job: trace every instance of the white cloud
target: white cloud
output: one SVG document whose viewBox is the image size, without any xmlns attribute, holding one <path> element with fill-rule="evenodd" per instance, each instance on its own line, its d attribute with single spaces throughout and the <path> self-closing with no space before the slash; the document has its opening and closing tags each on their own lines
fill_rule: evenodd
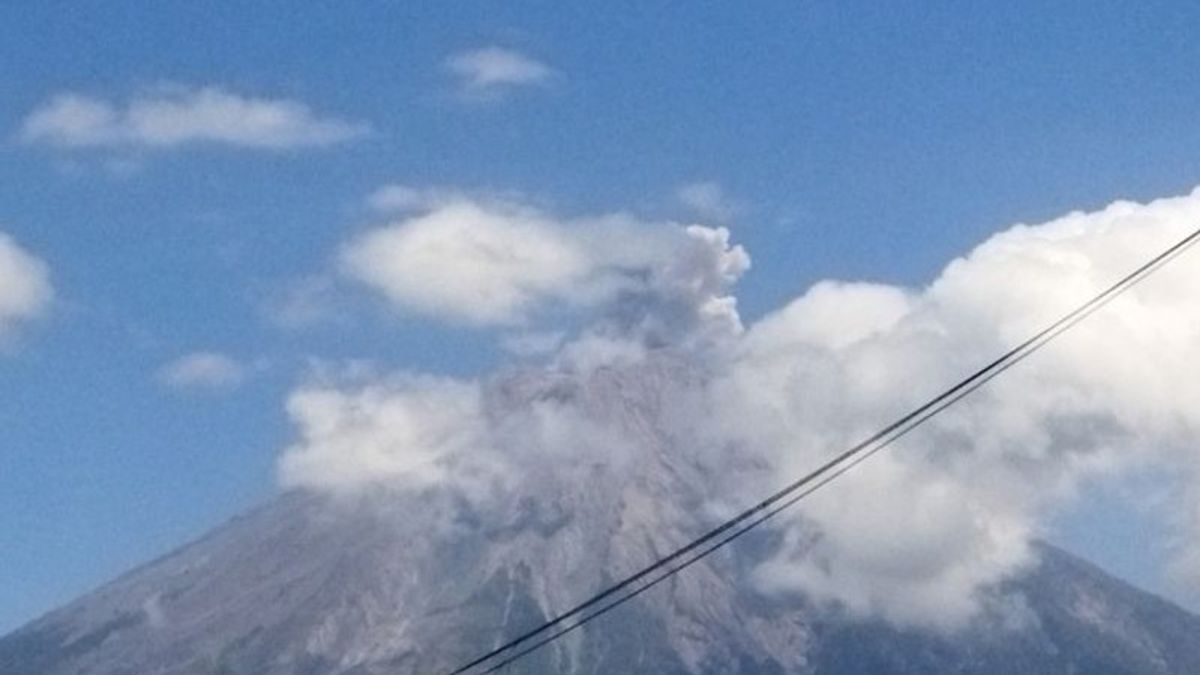
<svg viewBox="0 0 1200 675">
<path fill-rule="evenodd" d="M 808 523 L 795 519 L 781 549 L 757 569 L 754 577 L 760 589 L 770 592 L 801 591 L 817 601 L 834 605 L 858 617 L 879 616 L 900 625 L 917 625 L 943 630 L 957 629 L 980 611 L 987 587 L 1033 561 L 1030 524 L 1022 518 L 1008 517 L 1003 508 L 980 498 L 968 484 L 909 464 L 893 454 L 880 454 L 859 469 L 857 474 L 811 500 L 802 511 Z"/>
<path fill-rule="evenodd" d="M 461 92 L 468 95 L 492 94 L 515 88 L 547 84 L 557 75 L 556 71 L 547 65 L 517 51 L 494 46 L 490 46 L 454 54 L 446 60 L 445 65 L 449 72 L 457 78 Z"/>
<path fill-rule="evenodd" d="M 492 212 L 471 203 L 459 202 L 415 218 L 369 232 L 350 244 L 342 253 L 343 266 L 351 275 L 383 292 L 396 306 L 475 324 L 509 324 L 521 321 L 539 298 L 576 284 L 591 270 L 586 253 L 556 226 L 533 214 Z"/>
<path fill-rule="evenodd" d="M 816 284 L 804 295 L 756 323 L 753 333 L 747 337 L 747 344 L 769 351 L 773 345 L 788 345 L 803 344 L 834 349 L 842 348 L 864 339 L 890 330 L 912 310 L 911 293 L 899 288 L 880 284 L 823 281 Z"/>
<path fill-rule="evenodd" d="M 448 468 L 462 461 L 461 455 L 485 455 L 487 441 L 483 426 L 479 388 L 471 383 L 427 377 L 400 376 L 343 388 L 328 384 L 311 384 L 293 393 L 288 402 L 288 413 L 300 429 L 300 441 L 285 453 L 280 464 L 281 479 L 286 486 L 318 486 L 336 491 L 351 490 L 374 484 L 397 485 L 419 489 L 463 478 Z"/>
<path fill-rule="evenodd" d="M 711 181 L 702 181 L 685 184 L 679 187 L 676 192 L 676 199 L 696 216 L 705 220 L 722 223 L 728 223 L 740 210 L 738 206 L 719 183 Z"/>
<path fill-rule="evenodd" d="M 1189 290 L 1200 287 L 1200 265 L 1183 258 L 1030 361 L 1013 370 L 884 455 L 875 458 L 809 501 L 787 524 L 798 533 L 758 574 L 764 589 L 788 589 L 831 602 L 856 615 L 881 616 L 897 623 L 953 628 L 984 607 L 996 584 L 1031 561 L 1028 545 L 1056 510 L 1071 500 L 1084 482 L 1135 468 L 1172 466 L 1198 486 L 1194 440 L 1200 432 L 1200 413 L 1190 402 L 1200 397 L 1200 384 L 1186 373 L 1200 372 L 1200 313 Z M 1145 205 L 1118 203 L 1097 213 L 1078 213 L 1038 226 L 1017 226 L 990 239 L 964 258 L 952 262 L 930 287 L 918 291 L 882 285 L 820 283 L 793 303 L 749 328 L 733 360 L 713 386 L 709 415 L 721 436 L 790 476 L 802 474 L 1057 318 L 1189 231 L 1200 219 L 1200 193 Z"/>
<path fill-rule="evenodd" d="M 469 381 L 404 373 L 382 374 L 370 368 L 350 367 L 341 373 L 320 372 L 290 395 L 286 409 L 298 431 L 298 440 L 283 452 L 277 468 L 283 486 L 307 488 L 347 497 L 393 491 L 450 496 L 451 511 L 468 504 L 477 518 L 503 522 L 512 516 L 511 508 L 540 498 L 574 480 L 594 478 L 598 466 L 625 472 L 635 447 L 626 431 L 601 422 L 578 401 L 555 388 L 557 383 L 569 388 L 570 378 Z M 425 499 L 423 522 L 440 523 L 448 514 L 438 513 L 446 504 Z"/>
<path fill-rule="evenodd" d="M 290 100 L 245 97 L 216 87 L 191 88 L 169 87 L 139 94 L 123 105 L 75 93 L 58 94 L 32 112 L 24 121 L 19 137 L 27 143 L 41 143 L 63 148 L 86 148 L 91 147 L 168 149 L 190 144 L 206 143 L 275 150 L 328 146 L 360 137 L 369 132 L 366 125 L 317 115 L 305 104 Z"/>
<path fill-rule="evenodd" d="M 396 308 L 477 326 L 525 324 L 540 313 L 558 308 L 606 308 L 613 320 L 655 333 L 702 323 L 733 332 L 740 330 L 735 304 L 725 291 L 748 268 L 748 258 L 739 247 L 730 247 L 726 230 L 641 222 L 621 215 L 587 219 L 559 220 L 536 209 L 513 204 L 487 203 L 461 197 L 431 203 L 432 209 L 366 232 L 344 246 L 340 258 L 345 274 L 381 292 Z"/>
<path fill-rule="evenodd" d="M 402 490 L 463 490 L 463 499 L 485 499 L 459 481 L 490 486 L 482 513 L 502 513 L 517 496 L 572 489 L 581 466 L 623 488 L 639 474 L 613 468 L 632 453 L 670 451 L 711 478 L 712 510 L 748 504 L 884 425 L 1082 302 L 1200 224 L 1200 192 L 1146 204 L 1118 203 L 1095 213 L 1075 213 L 1041 225 L 1012 227 L 952 263 L 926 288 L 826 281 L 749 327 L 698 347 L 691 337 L 713 322 L 728 327 L 736 318 L 729 289 L 749 262 L 724 230 L 637 222 L 629 217 L 563 221 L 536 210 L 456 201 L 365 233 L 343 250 L 346 269 L 403 308 L 472 323 L 511 325 L 534 317 L 549 304 L 599 309 L 600 325 L 568 339 L 544 368 L 477 383 L 378 376 L 354 385 L 305 386 L 289 406 L 301 438 L 282 458 L 285 481 L 318 489 L 353 490 L 356 484 L 388 483 Z M 994 605 L 1003 580 L 1036 561 L 1031 542 L 1088 481 L 1154 470 L 1174 477 L 1179 498 L 1170 504 L 1179 542 L 1169 571 L 1184 584 L 1200 580 L 1200 407 L 1200 368 L 1199 251 L 1192 251 L 1039 354 L 835 483 L 774 524 L 782 543 L 769 555 L 737 549 L 759 590 L 770 593 L 799 593 L 855 616 L 878 617 L 900 625 L 952 630 Z M 636 317 L 625 325 L 683 325 L 689 329 L 654 332 L 607 329 L 625 313 Z"/>
<path fill-rule="evenodd" d="M 47 265 L 21 247 L 9 236 L 0 231 L 0 338 L 10 333 L 18 323 L 38 316 L 48 307 L 53 297 L 53 292 L 49 277 L 49 269 Z"/>
<path fill-rule="evenodd" d="M 213 352 L 195 352 L 183 356 L 163 366 L 158 373 L 159 379 L 166 385 L 179 389 L 227 389 L 236 387 L 243 383 L 247 374 L 247 368 L 233 357 Z"/>
</svg>

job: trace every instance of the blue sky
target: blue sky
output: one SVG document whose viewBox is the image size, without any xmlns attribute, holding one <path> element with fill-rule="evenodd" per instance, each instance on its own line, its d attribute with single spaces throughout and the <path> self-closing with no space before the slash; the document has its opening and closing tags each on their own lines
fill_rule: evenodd
<svg viewBox="0 0 1200 675">
<path fill-rule="evenodd" d="M 494 331 L 446 327 L 417 317 L 388 315 L 364 297 L 319 322 L 291 321 L 281 315 L 297 289 L 321 287 L 339 243 L 378 220 L 367 199 L 387 184 L 521 193 L 566 215 L 627 211 L 651 218 L 691 218 L 722 210 L 755 264 L 737 288 L 743 316 L 752 321 L 825 277 L 921 285 L 953 257 L 998 229 L 1124 198 L 1143 199 L 1186 192 L 1200 181 L 1200 46 L 1189 31 L 1200 19 L 1195 3 L 929 3 L 900 8 L 893 3 L 430 3 L 426 9 L 390 3 L 12 3 L 0 7 L 0 62 L 6 66 L 0 108 L 0 228 L 50 267 L 54 305 L 4 345 L 0 360 L 0 630 L 11 628 L 153 555 L 164 552 L 275 492 L 274 460 L 292 438 L 282 401 L 314 360 L 377 359 L 392 366 L 456 375 L 480 372 L 498 359 Z M 68 92 L 120 112 L 138 97 L 178 100 L 207 89 L 236 98 L 300 104 L 309 142 L 283 134 L 271 147 L 209 131 L 157 141 L 110 123 L 79 144 L 29 132 L 29 119 Z M 1152 527 L 1120 504 L 1120 490 L 1099 490 L 1063 527 L 1061 540 L 1123 575 L 1155 588 Z M 220 353 L 237 361 L 236 374 L 181 374 L 169 365 L 195 353 Z M 454 58 L 492 48 L 525 59 L 493 73 L 453 67 Z"/>
</svg>

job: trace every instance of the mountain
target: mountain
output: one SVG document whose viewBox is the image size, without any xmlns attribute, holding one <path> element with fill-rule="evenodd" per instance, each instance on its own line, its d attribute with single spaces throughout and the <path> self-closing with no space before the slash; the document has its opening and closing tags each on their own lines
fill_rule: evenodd
<svg viewBox="0 0 1200 675">
<path fill-rule="evenodd" d="M 511 374 L 491 385 L 492 411 L 544 401 L 567 401 L 589 419 L 637 434 L 639 449 L 619 471 L 603 462 L 576 462 L 570 480 L 535 482 L 489 514 L 435 490 L 387 492 L 344 499 L 294 490 L 0 639 L 0 673 L 7 675 L 285 675 L 440 674 L 493 645 L 685 540 L 702 526 L 706 470 L 680 453 L 657 423 L 676 383 L 694 375 L 681 365 L 665 362 L 650 368 L 598 370 L 587 375 Z M 800 597 L 763 596 L 746 583 L 735 557 L 718 554 L 509 670 L 514 673 L 649 673 L 671 675 L 738 672 L 752 675 L 892 673 L 1056 673 L 1123 674 L 1200 672 L 1200 618 L 1137 589 L 1050 545 L 1039 545 L 1040 563 L 1009 583 L 1005 596 L 1020 599 L 1021 620 L 982 619 L 952 636 L 897 628 L 881 622 L 858 621 L 811 606 Z"/>
</svg>

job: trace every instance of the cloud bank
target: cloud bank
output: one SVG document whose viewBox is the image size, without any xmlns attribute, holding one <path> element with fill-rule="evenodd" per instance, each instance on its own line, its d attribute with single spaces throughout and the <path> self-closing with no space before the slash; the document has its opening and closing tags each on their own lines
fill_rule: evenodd
<svg viewBox="0 0 1200 675">
<path fill-rule="evenodd" d="M 203 143 L 272 150 L 330 146 L 363 136 L 370 130 L 366 125 L 318 115 L 305 104 L 293 100 L 246 97 L 215 87 L 190 88 L 173 86 L 140 93 L 124 104 L 120 104 L 75 93 L 58 94 L 33 111 L 23 122 L 20 137 L 24 142 L 68 149 L 91 148 L 163 149 Z"/>
<path fill-rule="evenodd" d="M 459 493 L 481 513 L 500 511 L 504 495 L 569 485 L 579 467 L 604 462 L 619 475 L 620 460 L 655 445 L 628 439 L 647 434 L 711 476 L 712 513 L 743 507 L 868 435 L 1035 332 L 1189 232 L 1200 222 L 1199 192 L 1142 205 L 1129 202 L 1003 231 L 949 264 L 930 285 L 919 288 L 828 280 L 741 331 L 730 288 L 750 262 L 723 229 L 639 222 L 626 216 L 563 220 L 531 208 L 455 201 L 367 231 L 348 243 L 340 255 L 344 270 L 402 310 L 475 326 L 529 325 L 541 331 L 558 316 L 548 310 L 565 306 L 592 323 L 569 337 L 545 341 L 531 370 L 556 384 L 524 405 L 505 406 L 499 393 L 521 388 L 507 374 L 472 382 L 385 373 L 304 385 L 288 404 L 299 438 L 280 460 L 285 484 L 345 493 L 370 485 Z M 803 595 L 842 613 L 949 631 L 1011 602 L 999 595 L 1003 580 L 1036 562 L 1031 543 L 1088 482 L 1152 470 L 1172 476 L 1178 541 L 1169 570 L 1183 583 L 1200 584 L 1200 378 L 1199 265 L 1193 251 L 1042 352 L 809 500 L 773 525 L 777 540 L 769 554 L 738 550 L 759 593 Z M 576 394 L 614 368 L 631 376 L 603 386 L 618 413 Z"/>
<path fill-rule="evenodd" d="M 23 248 L 10 236 L 0 231 L 0 339 L 10 334 L 18 324 L 40 315 L 49 305 L 53 297 L 48 266 Z"/>
</svg>

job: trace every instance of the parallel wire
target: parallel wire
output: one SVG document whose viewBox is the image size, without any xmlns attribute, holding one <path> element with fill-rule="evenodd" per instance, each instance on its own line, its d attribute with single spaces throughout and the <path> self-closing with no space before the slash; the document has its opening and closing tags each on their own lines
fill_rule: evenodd
<svg viewBox="0 0 1200 675">
<path fill-rule="evenodd" d="M 581 617 L 567 626 L 551 633 L 481 671 L 480 675 L 495 672 L 605 614 L 711 554 L 844 474 L 1015 365 L 1027 358 L 1200 241 L 1199 228 L 1105 290 L 1000 357 L 904 416 L 748 509 L 694 540 L 572 608 L 449 673 L 458 675 L 483 664 L 576 617 Z M 605 600 L 633 587 L 631 591 L 604 605 Z M 598 605 L 602 607 L 592 612 L 584 612 Z M 653 574 L 667 568 L 660 576 Z M 649 577 L 645 584 L 636 584 Z"/>
</svg>

